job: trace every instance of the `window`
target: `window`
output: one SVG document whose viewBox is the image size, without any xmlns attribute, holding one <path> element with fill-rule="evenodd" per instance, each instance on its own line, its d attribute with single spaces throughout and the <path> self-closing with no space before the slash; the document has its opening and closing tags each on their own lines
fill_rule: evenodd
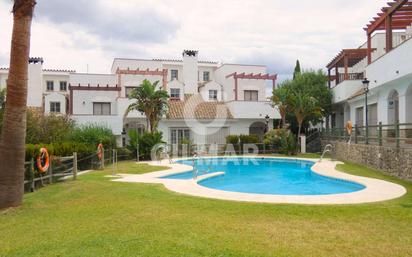
<svg viewBox="0 0 412 257">
<path fill-rule="evenodd" d="M 65 81 L 60 81 L 60 91 L 67 91 L 67 82 Z"/>
<path fill-rule="evenodd" d="M 109 103 L 93 103 L 93 115 L 111 115 L 111 104 Z"/>
<path fill-rule="evenodd" d="M 135 89 L 137 88 L 135 87 L 126 87 L 125 89 L 125 93 L 126 97 L 129 97 L 131 92 Z"/>
<path fill-rule="evenodd" d="M 60 113 L 61 111 L 60 106 L 61 108 L 61 106 L 60 102 L 50 102 L 50 112 L 53 113 Z"/>
<path fill-rule="evenodd" d="M 171 129 L 171 143 L 174 144 L 180 144 L 184 143 L 189 140 L 190 142 L 191 136 L 190 129 L 183 128 L 179 129 Z"/>
<path fill-rule="evenodd" d="M 172 68 L 171 73 L 171 80 L 175 80 L 174 79 L 178 80 L 178 70 L 173 70 Z"/>
<path fill-rule="evenodd" d="M 47 84 L 47 91 L 54 91 L 54 81 L 48 81 L 46 82 Z"/>
<path fill-rule="evenodd" d="M 206 71 L 204 71 L 203 74 L 203 81 L 210 81 L 210 72 Z"/>
<path fill-rule="evenodd" d="M 209 90 L 209 100 L 217 100 L 217 94 L 218 94 L 217 90 Z"/>
<path fill-rule="evenodd" d="M 244 100 L 247 101 L 258 101 L 258 91 L 252 90 L 245 90 L 244 93 Z"/>
<path fill-rule="evenodd" d="M 170 91 L 170 95 L 171 99 L 180 99 L 180 89 L 176 88 L 171 88 Z"/>
</svg>

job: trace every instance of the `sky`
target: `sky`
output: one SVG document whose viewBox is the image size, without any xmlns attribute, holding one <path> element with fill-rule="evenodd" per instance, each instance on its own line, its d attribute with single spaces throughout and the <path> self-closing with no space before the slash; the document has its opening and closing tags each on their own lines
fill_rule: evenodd
<svg viewBox="0 0 412 257">
<path fill-rule="evenodd" d="M 322 69 L 342 48 L 356 48 L 367 40 L 363 28 L 382 7 L 386 5 L 387 0 L 302 0 L 298 1 L 266 0 L 243 1 L 239 0 L 117 0 L 38 0 L 32 25 L 31 56 L 45 58 L 44 68 L 69 69 L 79 72 L 108 73 L 114 57 L 135 58 L 165 58 L 180 59 L 183 49 L 199 50 L 199 59 L 229 63 L 256 64 L 266 65 L 269 72 L 278 74 L 281 80 L 290 76 L 293 72 L 296 60 L 300 60 L 303 69 Z M 0 67 L 7 67 L 9 62 L 10 46 L 12 26 L 12 0 L 0 0 Z"/>
</svg>

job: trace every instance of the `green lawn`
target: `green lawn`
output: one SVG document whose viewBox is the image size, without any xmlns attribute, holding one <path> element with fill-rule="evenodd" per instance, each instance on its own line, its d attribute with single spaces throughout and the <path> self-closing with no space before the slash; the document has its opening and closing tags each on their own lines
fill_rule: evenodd
<svg viewBox="0 0 412 257">
<path fill-rule="evenodd" d="M 69 181 L 50 186 L 25 196 L 24 205 L 20 208 L 2 212 L 0 216 L 0 255 L 9 257 L 18 256 L 82 256 L 87 257 L 100 256 L 235 256 L 312 256 L 316 257 L 327 256 L 374 256 L 412 256 L 412 193 L 399 199 L 382 203 L 347 206 L 320 206 L 278 205 L 243 203 L 205 199 L 182 195 L 169 191 L 160 185 L 129 184 L 112 182 L 103 176 L 112 173 L 109 166 L 105 171 L 93 172 L 79 177 L 77 181 Z M 404 182 L 383 175 L 375 171 L 350 164 L 338 166 L 343 171 L 350 173 L 381 178 L 397 182 L 412 190 L 412 183 Z M 123 170 L 131 172 L 134 166 L 137 173 L 152 171 L 157 167 L 142 166 L 130 162 L 119 165 Z"/>
</svg>

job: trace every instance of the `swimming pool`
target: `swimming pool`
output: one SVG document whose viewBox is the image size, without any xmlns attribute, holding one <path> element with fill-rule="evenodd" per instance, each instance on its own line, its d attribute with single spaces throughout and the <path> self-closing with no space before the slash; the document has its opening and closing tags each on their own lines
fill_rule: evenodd
<svg viewBox="0 0 412 257">
<path fill-rule="evenodd" d="M 324 195 L 349 193 L 359 191 L 365 188 L 363 185 L 345 180 L 323 176 L 312 172 L 311 168 L 315 162 L 301 160 L 262 158 L 237 158 L 202 158 L 194 160 L 185 160 L 177 161 L 178 163 L 193 166 L 197 169 L 199 175 L 203 175 L 218 172 L 224 172 L 223 175 L 211 177 L 204 180 L 200 180 L 198 184 L 204 187 L 220 190 L 234 192 L 260 194 L 287 195 Z M 193 171 L 167 176 L 161 178 L 188 180 L 193 178 Z"/>
</svg>

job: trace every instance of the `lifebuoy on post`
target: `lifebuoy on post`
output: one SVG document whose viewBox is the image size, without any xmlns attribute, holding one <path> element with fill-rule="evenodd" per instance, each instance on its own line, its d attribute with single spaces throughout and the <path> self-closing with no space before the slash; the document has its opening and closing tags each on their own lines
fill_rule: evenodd
<svg viewBox="0 0 412 257">
<path fill-rule="evenodd" d="M 350 135 L 351 135 L 353 127 L 352 122 L 350 121 L 348 121 L 346 125 L 346 130 L 349 136 Z"/>
<path fill-rule="evenodd" d="M 103 156 L 103 152 L 104 150 L 103 145 L 104 144 L 100 143 L 97 148 L 97 155 L 99 159 L 100 160 L 101 160 Z"/>
<path fill-rule="evenodd" d="M 49 153 L 48 152 L 46 148 L 42 148 L 41 147 L 39 156 L 37 158 L 37 166 L 40 173 L 44 173 L 48 170 L 50 163 Z M 43 160 L 44 164 L 42 162 Z"/>
</svg>

